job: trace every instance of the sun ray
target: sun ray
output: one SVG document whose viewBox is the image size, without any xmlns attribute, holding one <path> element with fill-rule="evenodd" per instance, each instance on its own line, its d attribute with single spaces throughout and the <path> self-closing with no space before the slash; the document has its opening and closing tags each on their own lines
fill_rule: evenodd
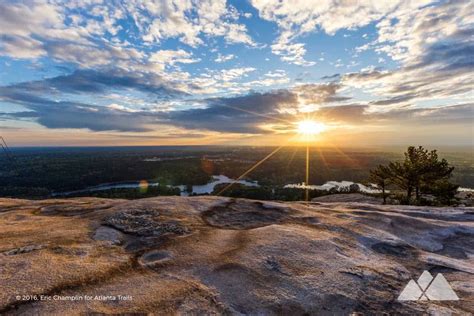
<svg viewBox="0 0 474 316">
<path fill-rule="evenodd" d="M 309 164 L 309 144 L 306 147 L 306 171 L 305 184 L 306 188 L 305 195 L 305 201 L 309 201 Z"/>
<path fill-rule="evenodd" d="M 293 147 L 293 151 L 287 165 L 287 167 L 289 167 L 293 161 L 295 156 L 298 149 L 298 147 Z"/>
<path fill-rule="evenodd" d="M 309 186 L 310 166 L 310 147 L 309 138 L 326 131 L 326 125 L 311 119 L 306 119 L 298 122 L 295 124 L 297 125 L 296 132 L 304 137 L 306 142 L 306 147 L 305 185 Z M 287 145 L 287 143 L 278 147 L 239 176 L 217 193 L 217 195 L 220 195 L 250 173 L 280 150 Z M 295 123 L 284 119 L 269 116 L 240 108 L 232 106 L 224 105 L 226 107 L 247 113 L 257 116 L 259 116 L 274 120 L 280 121 L 294 125 Z M 309 201 L 309 189 L 307 188 L 305 192 L 305 201 Z M 288 164 L 289 165 L 295 156 L 296 150 L 295 149 Z"/>
<path fill-rule="evenodd" d="M 342 151 L 343 150 L 334 145 L 330 144 L 328 144 L 329 146 L 335 150 L 345 159 L 349 162 L 350 162 L 351 165 L 355 167 L 360 167 L 360 166 L 359 162 L 355 160 Z"/>
<path fill-rule="evenodd" d="M 246 171 L 240 176 L 236 179 L 232 181 L 232 182 L 216 194 L 219 195 L 220 195 L 227 190 L 233 185 L 251 172 L 255 169 L 260 165 L 271 157 L 282 148 L 286 146 L 286 144 L 284 145 L 282 145 L 274 150 L 269 154 L 265 157 L 259 161 Z"/>
<path fill-rule="evenodd" d="M 325 167 L 326 171 L 328 168 L 328 164 L 326 158 L 325 158 L 323 153 L 320 147 L 317 147 L 316 149 L 318 153 L 318 154 L 320 157 L 324 167 Z"/>
<path fill-rule="evenodd" d="M 284 119 L 263 114 L 255 112 L 237 107 L 228 105 L 221 105 L 221 106 L 236 110 L 254 115 L 282 122 L 289 124 L 293 124 L 293 122 L 289 120 Z"/>
<path fill-rule="evenodd" d="M 270 158 L 280 150 L 288 145 L 288 143 L 292 142 L 295 138 L 293 137 L 289 139 L 284 144 L 278 147 L 262 159 L 256 163 L 250 168 L 224 188 L 215 195 L 220 195 L 227 190 L 233 185 L 239 181 L 247 175 L 254 170 L 264 162 Z"/>
</svg>

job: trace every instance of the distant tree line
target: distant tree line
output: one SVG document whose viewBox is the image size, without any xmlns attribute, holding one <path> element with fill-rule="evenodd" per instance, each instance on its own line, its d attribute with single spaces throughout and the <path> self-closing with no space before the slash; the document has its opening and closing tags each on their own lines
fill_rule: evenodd
<svg viewBox="0 0 474 316">
<path fill-rule="evenodd" d="M 67 197 L 89 197 L 110 198 L 133 199 L 137 199 L 160 196 L 180 196 L 180 189 L 178 188 L 163 186 L 159 185 L 157 186 L 150 186 L 145 189 L 135 188 L 117 188 L 105 190 L 95 191 L 86 191 L 68 195 Z"/>
<path fill-rule="evenodd" d="M 400 203 L 405 204 L 432 204 L 428 197 L 434 198 L 438 204 L 450 205 L 456 194 L 458 186 L 449 181 L 454 169 L 445 159 L 439 159 L 438 155 L 436 150 L 429 151 L 420 146 L 418 147 L 410 146 L 404 154 L 404 161 L 390 162 L 387 165 L 380 165 L 370 171 L 369 181 L 374 183 L 382 190 L 383 203 L 387 204 L 388 188 L 393 188 L 398 190 L 404 192 L 399 198 Z M 393 193 L 389 197 L 396 197 Z"/>
</svg>

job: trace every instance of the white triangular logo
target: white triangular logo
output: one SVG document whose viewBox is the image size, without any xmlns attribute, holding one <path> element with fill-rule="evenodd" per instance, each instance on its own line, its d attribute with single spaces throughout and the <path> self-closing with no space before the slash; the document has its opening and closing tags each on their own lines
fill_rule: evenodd
<svg viewBox="0 0 474 316">
<path fill-rule="evenodd" d="M 450 285 L 441 273 L 436 276 L 436 277 L 429 287 L 425 292 L 426 296 L 431 300 L 459 300 L 459 298 L 453 290 Z"/>
<path fill-rule="evenodd" d="M 416 283 L 412 278 L 408 283 L 400 294 L 398 298 L 399 301 L 433 300 L 459 300 L 459 298 L 453 290 L 450 285 L 445 278 L 441 273 L 437 274 L 436 278 L 433 279 L 433 277 L 428 271 L 424 271 Z"/>
<path fill-rule="evenodd" d="M 423 293 L 421 289 L 419 287 L 414 280 L 410 280 L 404 289 L 400 294 L 398 298 L 398 300 L 403 301 L 414 300 L 418 300 Z"/>
<path fill-rule="evenodd" d="M 419 278 L 418 277 L 417 283 L 420 287 L 422 291 L 425 291 L 433 279 L 433 277 L 429 272 L 425 270 Z"/>
</svg>

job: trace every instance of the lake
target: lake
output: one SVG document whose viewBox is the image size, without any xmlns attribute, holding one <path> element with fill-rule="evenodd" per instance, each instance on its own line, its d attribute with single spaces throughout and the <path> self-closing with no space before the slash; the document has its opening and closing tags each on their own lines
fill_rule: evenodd
<svg viewBox="0 0 474 316">
<path fill-rule="evenodd" d="M 258 183 L 250 181 L 244 180 L 240 180 L 236 181 L 224 175 L 214 175 L 212 181 L 207 184 L 203 185 L 198 185 L 192 186 L 192 193 L 199 194 L 209 194 L 213 192 L 215 186 L 224 183 L 231 183 L 233 182 L 247 186 L 254 187 L 259 187 Z M 186 190 L 186 185 L 178 186 L 181 190 L 181 196 L 186 196 L 190 194 Z"/>
<path fill-rule="evenodd" d="M 224 183 L 231 183 L 233 182 L 247 186 L 255 187 L 259 187 L 259 184 L 256 182 L 244 180 L 240 180 L 236 181 L 224 175 L 212 175 L 212 181 L 206 184 L 202 185 L 194 185 L 191 192 L 186 191 L 187 186 L 185 185 L 169 186 L 179 188 L 181 192 L 180 196 L 187 196 L 191 194 L 209 194 L 213 192 L 215 186 Z M 61 192 L 53 193 L 52 196 L 66 196 L 80 193 L 89 192 L 100 191 L 112 189 L 131 189 L 140 187 L 140 181 L 129 181 L 131 182 L 110 183 L 106 183 L 95 186 L 85 188 L 85 189 L 71 191 L 65 192 Z M 160 184 L 157 182 L 148 182 L 148 186 L 157 186 Z"/>
</svg>

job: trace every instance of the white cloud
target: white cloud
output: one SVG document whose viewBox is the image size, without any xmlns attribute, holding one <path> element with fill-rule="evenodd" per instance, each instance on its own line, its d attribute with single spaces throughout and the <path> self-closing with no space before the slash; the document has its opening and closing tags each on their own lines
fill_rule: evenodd
<svg viewBox="0 0 474 316">
<path fill-rule="evenodd" d="M 244 67 L 240 68 L 235 68 L 222 70 L 218 75 L 214 76 L 216 79 L 224 81 L 232 81 L 240 78 L 247 75 L 247 74 L 256 70 L 255 68 L 251 67 Z"/>
<path fill-rule="evenodd" d="M 335 34 L 339 29 L 352 29 L 364 26 L 385 16 L 396 9 L 407 11 L 422 6 L 432 0 L 410 1 L 398 0 L 386 0 L 374 1 L 370 0 L 360 1 L 311 0 L 301 1 L 282 1 L 252 0 L 251 3 L 259 12 L 260 17 L 266 20 L 274 22 L 278 25 L 280 32 L 279 37 L 272 46 L 272 52 L 277 55 L 282 56 L 281 59 L 288 62 L 296 64 L 309 66 L 315 63 L 303 60 L 306 50 L 303 43 L 292 44 L 297 37 L 317 30 L 318 28 L 331 35 Z"/>
<path fill-rule="evenodd" d="M 104 65 L 110 63 L 111 57 L 110 52 L 106 50 L 100 50 L 96 47 L 92 46 L 79 45 L 70 43 L 65 44 L 61 43 L 57 43 L 48 46 L 48 52 L 51 57 L 57 60 L 75 63 L 81 66 L 90 68 L 91 67 Z"/>
<path fill-rule="evenodd" d="M 181 49 L 179 50 L 161 50 L 154 53 L 150 55 L 149 61 L 158 65 L 163 71 L 167 65 L 172 66 L 178 63 L 184 63 L 186 64 L 199 62 L 201 60 L 199 59 L 192 58 L 192 54 Z"/>
<path fill-rule="evenodd" d="M 127 107 L 123 105 L 115 104 L 117 103 L 113 103 L 106 106 L 108 109 L 115 110 L 121 112 L 128 112 L 132 113 L 134 112 L 138 112 L 137 110 Z"/>
<path fill-rule="evenodd" d="M 253 89 L 256 86 L 270 87 L 280 85 L 288 84 L 291 80 L 287 77 L 272 77 L 268 78 L 269 77 L 265 78 L 248 82 L 246 82 L 242 85 L 249 89 Z"/>
<path fill-rule="evenodd" d="M 56 60 L 75 63 L 82 67 L 90 67 L 141 58 L 143 54 L 132 48 L 121 46 L 117 44 L 112 45 L 103 35 L 107 33 L 114 34 L 121 28 L 115 24 L 117 20 L 121 15 L 113 6 L 99 6 L 89 1 L 83 1 L 78 4 L 71 0 L 65 3 L 52 1 L 51 2 L 27 0 L 22 2 L 6 1 L 0 2 L 0 35 L 2 39 L 0 46 L 0 54 L 16 58 L 25 58 L 29 59 L 48 56 Z M 68 10 L 78 6 L 85 9 L 92 15 L 100 15 L 100 21 L 75 14 L 70 14 Z"/>
<path fill-rule="evenodd" d="M 41 42 L 31 38 L 20 36 L 16 36 L 12 37 L 8 36 L 4 36 L 3 40 L 0 44 L 0 49 L 3 54 L 16 58 L 29 59 L 34 59 L 45 55 L 46 53 Z"/>
<path fill-rule="evenodd" d="M 407 11 L 396 11 L 389 15 L 378 23 L 377 26 L 379 35 L 377 41 L 380 45 L 378 50 L 386 53 L 395 60 L 403 61 L 405 63 L 416 63 L 425 53 L 428 48 L 445 40 L 456 40 L 456 38 L 464 40 L 473 40 L 464 32 L 472 32 L 474 20 L 472 14 L 474 10 L 474 2 L 459 0 L 437 6 L 433 6 L 420 9 L 415 9 Z"/>
<path fill-rule="evenodd" d="M 177 90 L 197 94 L 219 94 L 237 92 L 257 86 L 271 86 L 290 82 L 285 72 L 277 70 L 263 74 L 252 74 L 256 69 L 244 63 L 248 61 L 244 57 L 237 68 L 218 70 L 205 70 L 196 75 L 181 70 L 180 64 L 198 63 L 199 58 L 191 53 L 191 48 L 160 49 L 159 45 L 170 39 L 192 46 L 207 45 L 214 47 L 207 56 L 219 63 L 233 59 L 237 53 L 224 55 L 219 51 L 222 40 L 228 44 L 240 43 L 249 46 L 256 45 L 248 33 L 247 26 L 238 22 L 251 17 L 249 13 L 240 12 L 223 0 L 200 0 L 123 1 L 120 6 L 111 1 L 79 0 L 43 2 L 39 0 L 0 0 L 0 54 L 16 58 L 34 59 L 47 56 L 55 61 L 70 63 L 81 69 L 98 68 L 102 71 L 110 69 L 169 84 Z M 253 0 L 252 4 L 258 9 L 259 16 L 278 25 L 278 34 L 271 46 L 272 53 L 287 63 L 303 66 L 311 66 L 332 58 L 328 55 L 314 53 L 308 56 L 303 36 L 319 30 L 331 35 L 341 29 L 352 30 L 375 21 L 377 34 L 364 34 L 367 43 L 355 49 L 356 54 L 369 49 L 379 53 L 378 62 L 383 63 L 390 57 L 398 63 L 398 68 L 383 72 L 376 69 L 365 69 L 361 72 L 339 76 L 345 85 L 342 89 L 359 88 L 371 94 L 372 106 L 394 107 L 409 106 L 428 100 L 454 98 L 464 102 L 472 94 L 473 78 L 473 22 L 474 2 L 462 0 L 429 4 L 431 0 L 410 1 L 406 0 L 350 1 L 323 0 L 319 1 L 273 1 Z M 358 62 L 344 59 L 332 63 L 336 67 L 356 67 Z M 121 19 L 125 19 L 133 24 L 124 31 Z M 345 32 L 344 36 L 355 36 L 355 33 Z M 89 14 L 80 14 L 84 10 Z M 147 42 L 140 42 L 143 37 Z"/>
<path fill-rule="evenodd" d="M 275 22 L 280 28 L 283 37 L 290 39 L 302 34 L 314 31 L 319 27 L 328 34 L 333 34 L 341 29 L 352 29 L 366 25 L 383 17 L 396 9 L 400 9 L 407 10 L 422 6 L 432 1 L 429 0 L 412 1 L 396 0 L 384 0 L 374 1 L 370 0 L 354 1 L 317 0 L 295 1 L 283 1 L 251 0 L 252 5 L 258 10 L 261 17 L 267 20 Z"/>
<path fill-rule="evenodd" d="M 356 48 L 356 53 L 368 50 L 374 50 L 380 54 L 386 54 L 399 63 L 399 69 L 383 73 L 374 70 L 343 76 L 343 81 L 347 86 L 361 88 L 381 99 L 372 103 L 389 107 L 405 106 L 423 101 L 455 97 L 465 102 L 474 84 L 472 71 L 473 37 L 473 22 L 474 2 L 465 0 L 439 2 L 432 0 L 410 1 L 401 0 L 355 1 L 316 0 L 312 1 L 277 1 L 251 0 L 252 5 L 259 11 L 260 18 L 275 22 L 279 29 L 279 35 L 272 45 L 272 52 L 283 60 L 293 64 L 310 65 L 314 63 L 305 60 L 305 44 L 296 40 L 303 35 L 320 30 L 331 35 L 342 29 L 352 30 L 376 21 L 378 33 L 373 41 Z M 344 63 L 340 60 L 332 64 L 336 67 L 353 67 L 358 65 L 356 61 Z M 379 63 L 385 62 L 384 57 L 379 57 Z M 362 38 L 371 38 L 367 33 Z"/>
<path fill-rule="evenodd" d="M 235 55 L 231 54 L 225 55 L 221 55 L 223 54 L 218 53 L 218 55 L 216 59 L 214 61 L 218 63 L 222 63 L 233 59 L 235 58 Z"/>
<path fill-rule="evenodd" d="M 286 70 L 278 69 L 274 70 L 276 71 L 271 71 L 265 74 L 266 77 L 275 78 L 279 78 L 286 77 L 287 75 L 285 71 Z"/>
<path fill-rule="evenodd" d="M 398 10 L 388 15 L 377 24 L 379 32 L 378 37 L 373 44 L 376 50 L 387 54 L 393 59 L 400 63 L 400 68 L 390 71 L 382 72 L 374 70 L 343 76 L 346 85 L 358 87 L 383 99 L 372 103 L 377 106 L 392 107 L 399 107 L 415 105 L 422 101 L 452 98 L 465 102 L 472 98 L 472 88 L 474 84 L 473 68 L 474 64 L 472 59 L 474 43 L 472 36 L 473 26 L 472 13 L 474 9 L 474 2 L 461 0 L 452 2 L 410 10 Z M 379 62 L 384 62 L 384 58 L 379 58 Z"/>
<path fill-rule="evenodd" d="M 61 15 L 58 7 L 50 4 L 37 2 L 15 3 L 10 3 L 7 1 L 2 1 L 0 4 L 0 34 L 4 35 L 27 36 L 32 33 L 45 31 L 46 29 L 61 27 L 63 24 Z"/>
<path fill-rule="evenodd" d="M 313 61 L 309 61 L 305 60 L 304 55 L 306 54 L 306 50 L 303 43 L 297 43 L 291 44 L 288 42 L 280 41 L 275 43 L 271 46 L 272 52 L 276 55 L 280 56 L 280 59 L 289 63 L 290 63 L 302 66 L 312 66 L 317 63 Z"/>
<path fill-rule="evenodd" d="M 146 63 L 148 53 L 141 44 L 134 47 L 130 44 L 142 39 L 146 40 L 150 46 L 170 38 L 175 38 L 193 47 L 204 44 L 204 39 L 215 37 L 223 37 L 227 43 L 240 43 L 252 46 L 256 45 L 247 33 L 246 26 L 235 21 L 239 18 L 239 13 L 234 7 L 227 5 L 225 0 L 212 1 L 184 0 L 140 1 L 130 0 L 117 5 L 113 2 L 89 0 L 71 0 L 66 2 L 58 0 L 43 1 L 29 0 L 18 2 L 5 0 L 0 2 L 0 54 L 16 58 L 35 58 L 47 56 L 57 60 L 75 63 L 84 68 L 106 65 L 118 66 L 136 70 Z M 116 35 L 123 29 L 120 19 L 125 18 L 134 21 L 136 28 L 127 28 L 125 37 Z M 87 15 L 77 13 L 85 10 Z M 183 59 L 179 62 L 187 62 Z"/>
<path fill-rule="evenodd" d="M 143 40 L 150 42 L 159 42 L 168 38 L 177 38 L 184 43 L 194 47 L 204 43 L 202 36 L 219 37 L 224 37 L 228 43 L 240 43 L 254 46 L 255 44 L 248 34 L 245 25 L 234 22 L 239 13 L 231 6 L 226 6 L 226 0 L 193 0 L 189 1 L 181 0 L 167 0 L 158 2 L 146 1 L 132 1 L 128 2 L 128 10 L 133 12 L 133 16 L 138 27 L 144 31 Z M 140 12 L 146 12 L 149 17 L 145 17 Z"/>
<path fill-rule="evenodd" d="M 245 25 L 241 24 L 228 24 L 226 25 L 225 26 L 226 30 L 225 39 L 226 39 L 228 43 L 241 43 L 246 44 L 250 46 L 256 46 L 256 44 L 247 33 L 247 29 Z"/>
<path fill-rule="evenodd" d="M 203 95 L 206 94 L 219 94 L 224 92 L 229 93 L 238 93 L 248 90 L 244 83 L 239 82 L 249 74 L 257 70 L 252 67 L 240 67 L 238 68 L 233 68 L 218 70 L 213 70 L 209 69 L 198 77 L 189 78 L 185 81 L 187 86 L 185 91 L 189 93 L 194 93 Z"/>
</svg>

